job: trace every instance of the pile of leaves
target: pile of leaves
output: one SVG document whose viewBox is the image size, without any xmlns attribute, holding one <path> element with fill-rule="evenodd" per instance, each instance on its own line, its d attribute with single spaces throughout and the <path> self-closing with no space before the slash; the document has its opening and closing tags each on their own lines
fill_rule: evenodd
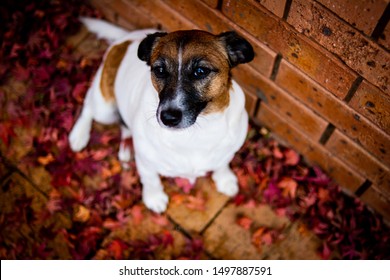
<svg viewBox="0 0 390 280">
<path fill-rule="evenodd" d="M 249 131 L 248 138 L 244 145 L 232 162 L 233 169 L 238 176 L 240 187 L 240 192 L 233 201 L 238 205 L 245 204 L 267 204 L 272 206 L 277 213 L 288 216 L 291 220 L 302 219 L 310 229 L 324 241 L 320 254 L 325 259 L 333 258 L 352 259 L 390 259 L 390 232 L 381 219 L 368 210 L 362 202 L 356 198 L 351 197 L 343 193 L 339 186 L 337 185 L 317 167 L 310 167 L 305 164 L 299 155 L 294 150 L 284 147 L 277 143 L 275 139 L 270 138 L 264 128 L 259 131 L 253 128 Z"/>
<path fill-rule="evenodd" d="M 98 126 L 94 128 L 88 148 L 76 154 L 70 150 L 67 136 L 79 111 L 87 89 L 103 55 L 103 49 L 100 58 L 91 58 L 74 50 L 75 46 L 66 45 L 67 38 L 80 30 L 79 14 L 101 17 L 95 10 L 76 0 L 65 1 L 55 0 L 30 1 L 26 0 L 5 0 L 0 3 L 0 105 L 0 167 L 5 166 L 14 173 L 10 176 L 0 172 L 1 197 L 0 202 L 0 259 L 43 259 L 134 258 L 151 259 L 164 257 L 168 258 L 191 259 L 201 258 L 204 253 L 201 239 L 184 238 L 178 251 L 171 250 L 179 242 L 166 216 L 153 214 L 143 208 L 141 201 L 141 184 L 133 161 L 128 170 L 122 170 L 116 155 L 119 144 L 119 132 L 117 128 L 104 129 Z M 240 193 L 231 201 L 237 205 L 271 205 L 276 212 L 292 219 L 303 219 L 311 230 L 325 241 L 321 253 L 324 258 L 381 259 L 390 258 L 389 238 L 390 234 L 379 218 L 371 213 L 356 199 L 344 195 L 337 186 L 317 168 L 309 168 L 295 151 L 281 146 L 265 133 L 253 126 L 244 145 L 232 162 L 232 167 L 239 179 Z M 110 236 L 114 231 L 124 228 L 142 228 L 142 223 L 149 220 L 159 228 L 156 232 L 149 232 L 130 241 L 120 236 Z M 256 231 L 253 243 L 271 242 L 278 234 L 263 228 Z M 192 187 L 180 179 L 172 180 L 184 193 L 190 192 Z M 196 203 L 188 203 L 189 207 L 196 205 L 196 210 L 204 211 L 202 197 L 195 196 Z M 242 227 L 248 227 L 250 220 L 241 219 Z M 265 232 L 271 237 L 266 240 L 261 239 Z M 124 231 L 125 235 L 138 234 Z M 170 250 L 171 256 L 163 255 Z"/>
</svg>

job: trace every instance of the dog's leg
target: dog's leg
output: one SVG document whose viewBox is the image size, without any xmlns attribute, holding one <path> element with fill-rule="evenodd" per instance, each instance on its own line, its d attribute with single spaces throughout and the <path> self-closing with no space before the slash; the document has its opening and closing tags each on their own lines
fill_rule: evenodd
<svg viewBox="0 0 390 280">
<path fill-rule="evenodd" d="M 69 135 L 69 142 L 71 149 L 75 152 L 82 150 L 86 146 L 89 141 L 93 118 L 93 112 L 90 103 L 87 98 L 84 103 L 83 108 L 81 114 L 78 119 L 71 131 Z"/>
<path fill-rule="evenodd" d="M 131 137 L 131 133 L 130 129 L 125 126 L 126 125 L 121 125 L 121 141 L 119 149 L 118 156 L 119 160 L 122 162 L 122 166 L 126 169 L 128 168 L 128 163 L 131 159 L 131 153 L 129 139 Z"/>
<path fill-rule="evenodd" d="M 119 160 L 123 162 L 127 162 L 131 160 L 131 152 L 128 140 L 132 135 L 130 129 L 123 125 L 121 125 L 121 141 L 119 149 L 118 156 Z"/>
<path fill-rule="evenodd" d="M 154 172 L 148 165 L 143 163 L 137 156 L 135 153 L 136 158 L 136 162 L 137 168 L 140 178 L 142 185 L 142 195 L 143 201 L 147 208 L 157 213 L 161 213 L 165 211 L 167 207 L 168 201 L 168 197 L 164 191 L 160 178 L 157 172 Z"/>
<path fill-rule="evenodd" d="M 229 167 L 228 165 L 224 167 L 217 170 L 213 172 L 212 177 L 216 185 L 218 191 L 226 195 L 231 197 L 236 195 L 237 194 L 239 189 L 238 186 L 238 182 L 237 178 L 233 172 Z"/>
<path fill-rule="evenodd" d="M 90 133 L 92 125 L 93 120 L 103 124 L 112 124 L 117 122 L 119 118 L 115 101 L 105 100 L 105 98 L 103 97 L 99 87 L 99 79 L 101 70 L 99 69 L 91 87 L 89 89 L 85 98 L 82 111 L 80 116 L 71 131 L 69 137 L 69 142 L 70 146 L 73 151 L 77 152 L 81 150 L 86 147 L 90 138 Z"/>
</svg>

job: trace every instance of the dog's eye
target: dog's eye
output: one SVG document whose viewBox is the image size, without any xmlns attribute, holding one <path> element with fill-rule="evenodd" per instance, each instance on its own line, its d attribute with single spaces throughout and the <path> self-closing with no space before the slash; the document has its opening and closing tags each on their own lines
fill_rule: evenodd
<svg viewBox="0 0 390 280">
<path fill-rule="evenodd" d="M 197 79 L 201 79 L 206 77 L 211 71 L 210 69 L 203 67 L 197 67 L 193 72 L 193 77 Z"/>
<path fill-rule="evenodd" d="M 165 78 L 167 77 L 169 73 L 168 72 L 165 68 L 166 67 L 160 66 L 156 66 L 158 67 L 154 67 L 152 70 L 154 74 L 157 78 Z"/>
</svg>

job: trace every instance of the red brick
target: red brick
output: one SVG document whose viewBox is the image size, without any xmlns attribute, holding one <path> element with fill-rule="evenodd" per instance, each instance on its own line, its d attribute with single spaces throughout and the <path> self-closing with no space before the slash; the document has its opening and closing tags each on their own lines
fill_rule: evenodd
<svg viewBox="0 0 390 280">
<path fill-rule="evenodd" d="M 218 4 L 219 0 L 201 0 L 204 2 L 208 5 L 213 8 L 217 8 L 218 6 Z"/>
<path fill-rule="evenodd" d="M 305 135 L 289 121 L 282 117 L 273 109 L 266 104 L 262 103 L 257 115 L 257 118 L 261 124 L 263 124 L 269 128 L 274 133 L 284 139 L 307 159 L 312 164 L 320 167 L 333 179 L 350 193 L 354 193 L 362 184 L 365 180 L 364 178 L 351 169 L 340 160 L 332 155 L 327 149 L 320 144 L 313 141 Z"/>
<path fill-rule="evenodd" d="M 274 50 L 281 53 L 283 57 L 305 72 L 341 99 L 345 97 L 357 76 L 333 55 L 325 50 L 320 46 L 306 37 L 300 34 L 292 27 L 278 18 L 271 14 L 264 8 L 253 0 L 248 1 L 225 1 L 223 7 L 223 13 L 254 36 L 260 41 L 268 45 Z"/>
<path fill-rule="evenodd" d="M 283 16 L 286 4 L 286 0 L 259 0 L 258 2 L 274 14 L 279 17 L 282 18 Z"/>
<path fill-rule="evenodd" d="M 371 35 L 379 19 L 382 15 L 385 9 L 388 2 L 387 0 L 378 0 L 374 1 L 360 0 L 316 0 L 325 6 L 337 15 L 359 30 L 363 31 L 367 35 Z"/>
<path fill-rule="evenodd" d="M 388 197 L 390 197 L 390 169 L 381 163 L 381 162 L 371 155 L 360 146 L 343 134 L 338 130 L 335 130 L 329 139 L 326 144 L 326 148 L 330 151 L 337 157 L 344 161 L 347 165 L 356 170 L 366 178 L 375 184 L 382 192 L 387 194 Z"/>
<path fill-rule="evenodd" d="M 189 19 L 201 28 L 215 34 L 226 31 L 234 30 L 246 38 L 252 45 L 256 54 L 255 58 L 250 64 L 260 72 L 268 76 L 271 74 L 276 53 L 268 48 L 266 45 L 260 42 L 243 29 L 228 19 L 218 11 L 209 7 L 202 2 L 194 1 L 165 0 L 172 7 L 176 9 L 183 15 Z"/>
<path fill-rule="evenodd" d="M 133 30 L 138 29 L 138 27 L 131 23 L 127 20 L 120 16 L 117 16 L 116 24 L 124 28 L 129 30 Z"/>
<path fill-rule="evenodd" d="M 376 211 L 382 215 L 388 221 L 390 221 L 390 199 L 387 197 L 383 196 L 380 192 L 376 190 L 375 186 L 372 186 L 365 192 L 363 194 L 360 198 L 365 203 L 370 206 Z"/>
<path fill-rule="evenodd" d="M 280 64 L 279 72 L 276 78 L 276 83 L 300 100 L 313 110 L 330 122 L 344 133 L 355 141 L 359 142 L 365 149 L 374 155 L 385 164 L 390 165 L 390 136 L 385 133 L 363 116 L 351 108 L 342 101 L 335 97 L 329 92 L 296 68 L 284 60 Z"/>
<path fill-rule="evenodd" d="M 263 102 L 264 102 L 285 116 L 290 121 L 294 123 L 298 128 L 315 141 L 319 140 L 328 123 L 321 118 L 302 103 L 277 86 L 275 83 L 252 69 L 247 65 L 243 65 L 233 71 L 233 77 L 242 85 L 244 89 L 261 98 Z"/>
<path fill-rule="evenodd" d="M 365 81 L 363 81 L 352 98 L 349 103 L 350 106 L 373 122 L 385 132 L 390 135 L 390 95 L 387 95 L 376 87 Z"/>
<path fill-rule="evenodd" d="M 390 22 L 388 22 L 383 32 L 379 37 L 378 42 L 388 50 L 390 49 Z"/>
<path fill-rule="evenodd" d="M 141 9 L 134 5 L 134 1 L 116 0 L 108 1 L 110 0 L 105 0 L 105 3 L 102 5 L 107 9 L 111 9 L 115 11 L 117 15 L 121 17 L 131 25 L 137 28 L 158 28 L 158 22 L 151 18 Z"/>
<path fill-rule="evenodd" d="M 342 61 L 369 81 L 389 94 L 390 90 L 389 84 L 390 80 L 390 54 L 385 50 L 352 27 L 341 20 L 327 9 L 313 0 L 293 0 L 287 20 L 292 25 L 300 32 L 313 39 L 328 50 L 338 56 Z"/>
<path fill-rule="evenodd" d="M 103 14 L 106 19 L 110 21 L 115 23 L 116 21 L 116 11 L 109 7 L 109 0 L 89 0 L 88 2 Z"/>
<path fill-rule="evenodd" d="M 169 6 L 161 0 L 152 1 L 134 0 L 129 0 L 135 3 L 137 7 L 142 8 L 145 12 L 146 15 L 151 16 L 161 25 L 168 31 L 173 31 L 183 29 L 198 29 L 198 26 L 189 20 L 174 7 Z"/>
</svg>

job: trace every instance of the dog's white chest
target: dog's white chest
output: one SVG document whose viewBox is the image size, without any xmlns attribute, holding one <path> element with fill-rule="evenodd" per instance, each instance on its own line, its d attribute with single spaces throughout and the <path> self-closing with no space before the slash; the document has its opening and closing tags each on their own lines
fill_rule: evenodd
<svg viewBox="0 0 390 280">
<path fill-rule="evenodd" d="M 213 122 L 204 126 L 200 124 L 193 128 L 181 131 L 172 131 L 165 128 L 160 128 L 158 124 L 151 123 L 143 124 L 140 121 L 135 128 L 134 138 L 136 157 L 137 160 L 146 161 L 149 166 L 157 171 L 161 175 L 173 177 L 181 177 L 193 179 L 197 177 L 205 175 L 208 171 L 214 170 L 221 167 L 231 160 L 235 152 L 241 145 L 246 133 L 246 115 L 244 114 L 241 121 L 242 129 L 233 131 L 228 128 L 229 124 L 226 121 L 223 115 L 216 117 Z M 141 130 L 141 126 L 145 128 Z"/>
</svg>

